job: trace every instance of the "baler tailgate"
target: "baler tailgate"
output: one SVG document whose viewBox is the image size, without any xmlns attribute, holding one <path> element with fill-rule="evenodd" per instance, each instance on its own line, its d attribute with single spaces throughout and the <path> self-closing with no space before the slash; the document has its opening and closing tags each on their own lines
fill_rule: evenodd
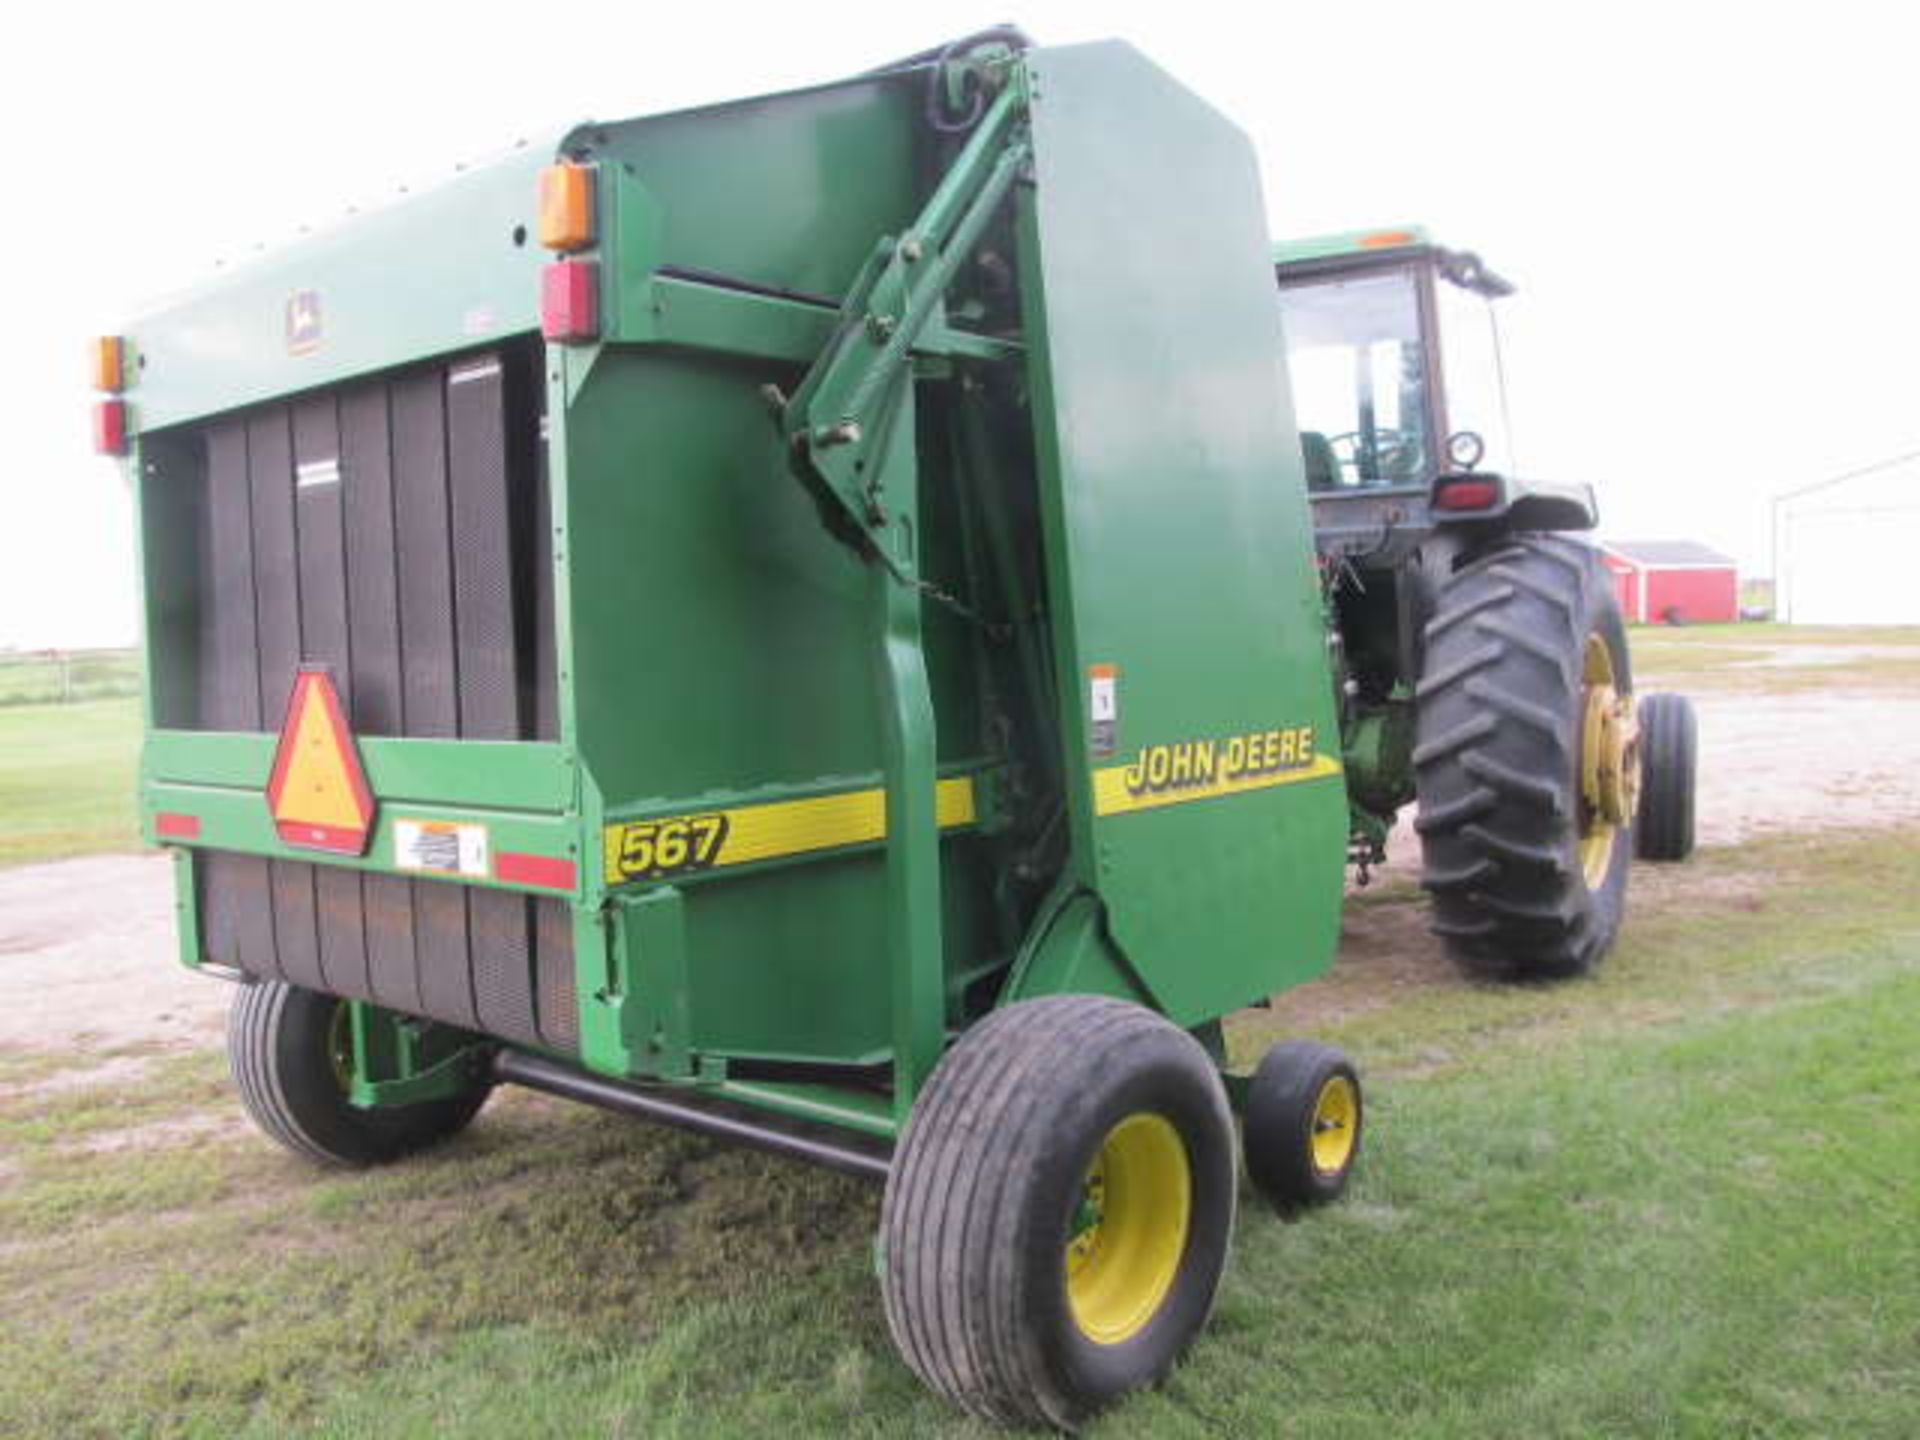
<svg viewBox="0 0 1920 1440">
<path fill-rule="evenodd" d="M 177 629 L 156 652 L 156 740 L 147 757 L 152 792 L 202 825 L 194 882 L 205 961 L 564 1051 L 577 1046 L 572 927 L 565 899 L 375 871 L 436 868 L 408 862 L 397 836 L 408 825 L 452 826 L 439 816 L 447 805 L 533 804 L 490 825 L 483 813 L 467 823 L 504 851 L 573 804 L 570 785 L 531 786 L 539 795 L 498 794 L 480 755 L 442 765 L 424 786 L 416 763 L 379 788 L 382 825 L 362 862 L 367 872 L 288 858 L 259 821 L 258 742 L 278 727 L 300 667 L 326 668 L 357 744 L 397 737 L 433 742 L 510 742 L 515 751 L 558 736 L 557 666 L 545 453 L 539 435 L 545 393 L 534 345 L 519 341 L 491 351 L 427 363 L 150 434 L 145 455 L 162 480 L 149 489 L 147 527 L 184 538 L 154 555 L 177 606 Z"/>
</svg>

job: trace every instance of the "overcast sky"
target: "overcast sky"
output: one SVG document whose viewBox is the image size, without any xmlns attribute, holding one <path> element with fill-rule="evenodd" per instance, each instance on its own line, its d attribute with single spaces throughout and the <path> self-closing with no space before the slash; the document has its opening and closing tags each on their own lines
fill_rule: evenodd
<svg viewBox="0 0 1920 1440">
<path fill-rule="evenodd" d="M 1755 5 L 1345 4 L 1312 7 L 1029 3 L 1017 12 L 961 4 L 748 6 L 381 4 L 49 6 L 16 23 L 0 113 L 0 170 L 10 188 L 0 232 L 0 434 L 0 645 L 120 643 L 136 635 L 129 505 L 115 467 L 90 453 L 85 341 L 270 244 L 515 141 L 584 118 L 644 113 L 836 77 L 999 20 L 1019 22 L 1042 42 L 1127 38 L 1245 127 L 1259 151 L 1276 236 L 1422 221 L 1447 243 L 1476 249 L 1523 288 L 1503 309 L 1519 459 L 1526 472 L 1598 486 L 1607 534 L 1702 538 L 1765 572 L 1769 494 L 1920 445 L 1912 337 L 1920 306 L 1910 149 L 1918 131 L 1912 76 L 1917 26 L 1890 4 Z"/>
</svg>

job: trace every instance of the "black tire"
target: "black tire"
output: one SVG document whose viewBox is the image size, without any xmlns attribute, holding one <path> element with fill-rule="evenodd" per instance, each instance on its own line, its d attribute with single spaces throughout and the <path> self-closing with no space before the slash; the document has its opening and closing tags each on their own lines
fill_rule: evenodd
<svg viewBox="0 0 1920 1440">
<path fill-rule="evenodd" d="M 1212 1307 L 1230 1243 L 1236 1187 L 1232 1118 L 1217 1070 L 1195 1039 L 1155 1013 L 1122 1000 L 1060 995 L 1011 1005 L 981 1019 L 945 1056 L 912 1110 L 887 1184 L 882 1213 L 882 1285 L 890 1330 L 905 1361 L 929 1387 L 977 1416 L 1001 1423 L 1074 1428 L 1123 1393 L 1160 1380 L 1204 1325 Z M 1120 1136 L 1147 1141 L 1164 1164 L 1110 1163 Z M 1114 1310 L 1096 1310 L 1096 1286 L 1144 1273 L 1155 1283 L 1128 1287 Z M 1171 1223 L 1179 1205 L 1145 1203 L 1154 1194 L 1187 1197 L 1184 1229 Z"/>
<path fill-rule="evenodd" d="M 1244 1149 L 1250 1181 L 1278 1212 L 1289 1213 L 1333 1201 L 1344 1191 L 1358 1158 L 1364 1133 L 1364 1100 L 1358 1074 L 1344 1053 L 1335 1047 L 1299 1039 L 1278 1044 L 1267 1051 L 1250 1082 L 1243 1107 Z"/>
<path fill-rule="evenodd" d="M 1512 535 L 1452 573 L 1440 590 L 1435 614 L 1425 628 L 1426 652 L 1418 694 L 1414 760 L 1425 887 L 1432 896 L 1432 927 L 1458 961 L 1474 973 L 1509 979 L 1559 978 L 1588 971 L 1610 948 L 1622 919 L 1632 851 L 1629 823 L 1610 827 L 1603 848 L 1583 796 L 1580 776 L 1588 640 L 1603 645 L 1618 691 L 1631 693 L 1627 643 L 1610 579 L 1591 548 L 1555 536 Z M 1590 877 L 1582 852 L 1582 831 L 1594 839 L 1598 863 Z"/>
<path fill-rule="evenodd" d="M 1647 696 L 1638 704 L 1642 773 L 1639 806 L 1635 829 L 1637 856 L 1650 861 L 1680 861 L 1688 857 L 1694 849 L 1697 727 L 1693 706 L 1685 696 L 1664 693 Z"/>
<path fill-rule="evenodd" d="M 350 1104 L 335 1060 L 336 1020 L 347 1002 L 276 981 L 260 981 L 240 986 L 230 1010 L 227 1041 L 230 1066 L 243 1106 L 260 1130 L 295 1155 L 324 1165 L 359 1168 L 395 1160 L 441 1141 L 464 1128 L 485 1102 L 489 1088 L 481 1084 L 465 1096 L 402 1107 L 363 1110 Z"/>
</svg>

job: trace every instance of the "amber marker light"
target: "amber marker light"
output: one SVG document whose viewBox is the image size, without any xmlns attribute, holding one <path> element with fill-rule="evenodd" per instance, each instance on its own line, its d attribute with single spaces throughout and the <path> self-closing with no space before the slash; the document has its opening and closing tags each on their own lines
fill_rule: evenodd
<svg viewBox="0 0 1920 1440">
<path fill-rule="evenodd" d="M 591 245 L 595 240 L 593 168 L 561 162 L 544 168 L 538 176 L 538 240 L 543 247 L 562 252 L 575 251 Z"/>
<path fill-rule="evenodd" d="M 126 345 L 122 336 L 97 337 L 92 343 L 91 366 L 93 388 L 113 395 L 123 390 L 126 383 Z"/>
</svg>

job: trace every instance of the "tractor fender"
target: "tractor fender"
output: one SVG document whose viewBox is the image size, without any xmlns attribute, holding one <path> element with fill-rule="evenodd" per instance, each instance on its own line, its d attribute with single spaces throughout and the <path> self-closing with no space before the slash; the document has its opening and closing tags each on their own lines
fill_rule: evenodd
<svg viewBox="0 0 1920 1440">
<path fill-rule="evenodd" d="M 1430 511 L 1437 527 L 1473 527 L 1481 534 L 1520 531 L 1561 531 L 1592 530 L 1598 523 L 1598 506 L 1592 487 L 1584 482 L 1551 482 L 1482 472 L 1444 473 L 1433 482 Z M 1494 489 L 1487 503 L 1464 509 L 1457 504 L 1458 490 L 1470 486 L 1477 490 L 1490 484 Z M 1456 503 L 1449 504 L 1446 498 L 1449 491 L 1455 491 Z"/>
</svg>

